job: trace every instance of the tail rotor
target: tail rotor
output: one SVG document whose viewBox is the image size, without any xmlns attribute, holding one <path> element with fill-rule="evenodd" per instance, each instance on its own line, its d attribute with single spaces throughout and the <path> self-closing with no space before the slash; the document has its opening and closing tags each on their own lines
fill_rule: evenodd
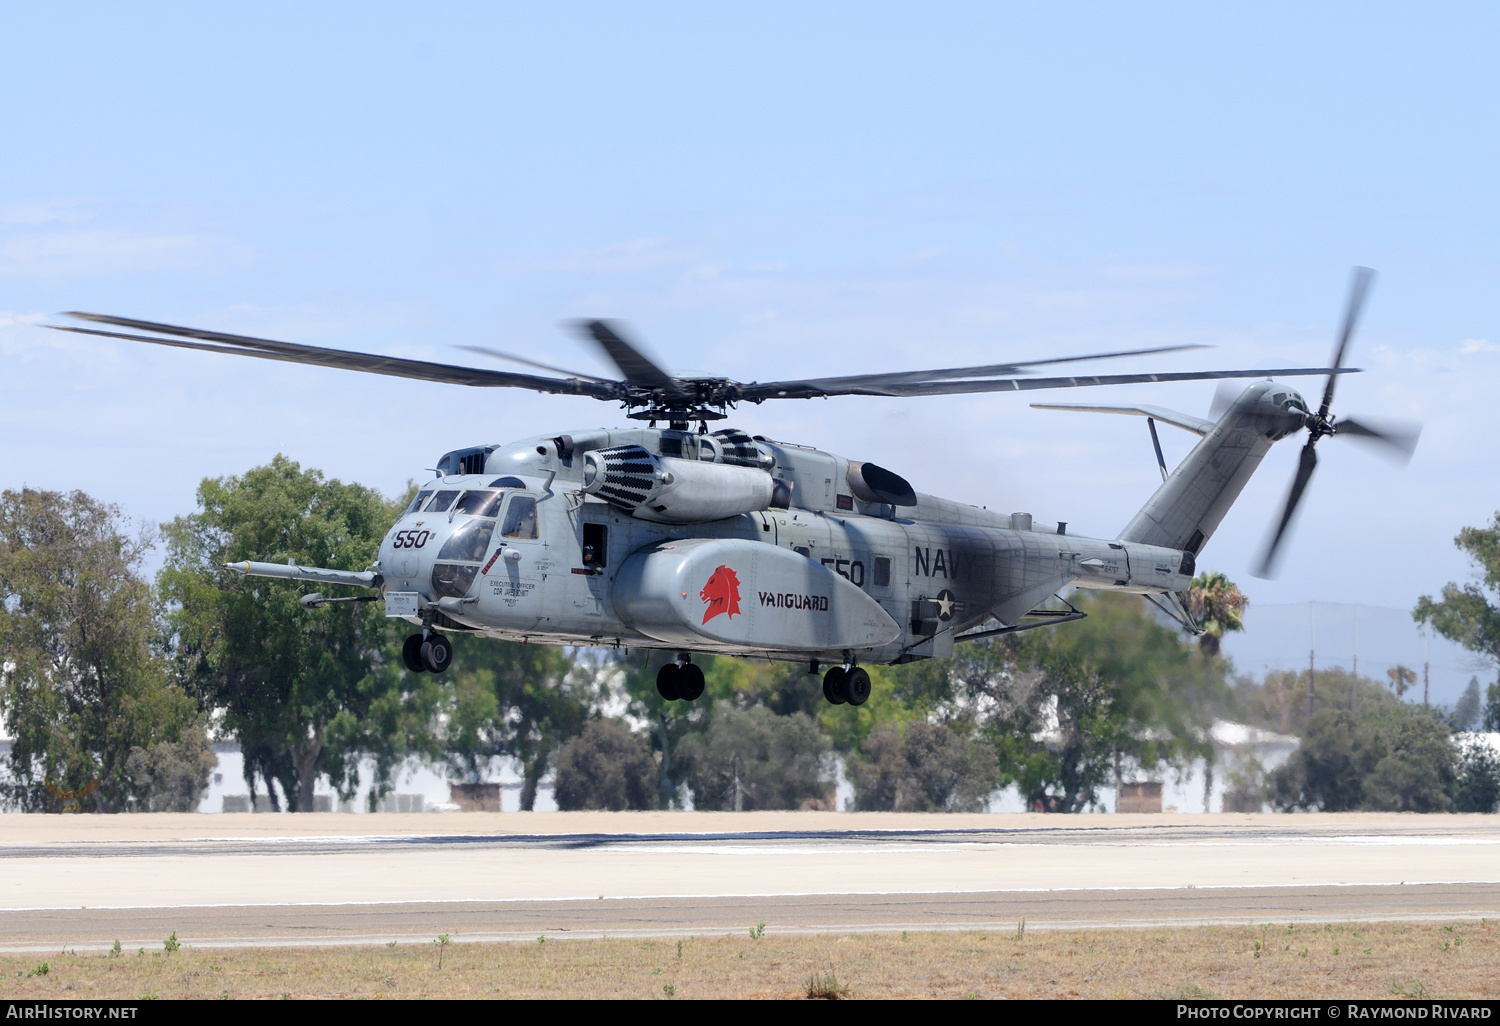
<svg viewBox="0 0 1500 1026">
<path fill-rule="evenodd" d="M 1420 424 L 1376 418 L 1338 419 L 1330 412 L 1339 375 L 1331 372 L 1328 377 L 1320 405 L 1316 412 L 1304 411 L 1304 423 L 1308 436 L 1299 456 L 1298 466 L 1276 527 L 1263 552 L 1254 575 L 1262 579 L 1274 576 L 1280 548 L 1318 462 L 1315 448 L 1319 440 L 1328 436 L 1343 435 L 1374 444 L 1385 454 L 1404 464 L 1413 455 L 1421 430 Z M 1341 330 L 1336 341 L 1330 366 L 1336 371 L 1343 366 L 1374 275 L 1370 268 L 1355 267 Z"/>
</svg>

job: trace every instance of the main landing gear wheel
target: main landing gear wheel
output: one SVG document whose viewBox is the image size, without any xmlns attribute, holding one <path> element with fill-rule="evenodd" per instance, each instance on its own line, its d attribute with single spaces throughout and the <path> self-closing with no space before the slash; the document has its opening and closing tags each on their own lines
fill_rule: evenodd
<svg viewBox="0 0 1500 1026">
<path fill-rule="evenodd" d="M 843 691 L 846 674 L 845 668 L 841 666 L 834 666 L 827 671 L 823 679 L 823 693 L 826 700 L 833 705 L 844 704 L 847 700 Z"/>
<path fill-rule="evenodd" d="M 445 637 L 436 633 L 431 633 L 422 643 L 420 649 L 421 662 L 426 670 L 433 673 L 443 673 L 452 662 L 452 651 L 451 642 Z"/>
<path fill-rule="evenodd" d="M 678 690 L 679 668 L 676 663 L 667 663 L 659 669 L 656 680 L 657 689 L 662 698 L 668 701 L 678 700 L 680 696 Z"/>
<path fill-rule="evenodd" d="M 706 686 L 705 676 L 701 668 L 693 663 L 686 663 L 678 666 L 675 684 L 679 699 L 686 701 L 694 701 L 702 695 Z"/>
<path fill-rule="evenodd" d="M 402 661 L 407 670 L 414 673 L 426 672 L 426 667 L 422 664 L 421 650 L 424 638 L 421 633 L 410 635 L 405 641 L 402 650 Z"/>
<path fill-rule="evenodd" d="M 700 697 L 705 690 L 705 677 L 701 668 L 691 663 L 674 663 L 665 664 L 657 673 L 657 690 L 666 701 L 684 700 L 693 701 Z"/>
<path fill-rule="evenodd" d="M 871 680 L 867 671 L 860 667 L 854 667 L 845 673 L 842 689 L 844 699 L 852 706 L 862 706 L 870 696 L 871 688 Z"/>
</svg>

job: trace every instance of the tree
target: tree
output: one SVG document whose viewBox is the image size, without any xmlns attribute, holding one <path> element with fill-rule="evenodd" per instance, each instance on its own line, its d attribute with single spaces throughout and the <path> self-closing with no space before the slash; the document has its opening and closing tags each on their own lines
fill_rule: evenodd
<svg viewBox="0 0 1500 1026">
<path fill-rule="evenodd" d="M 447 675 L 450 690 L 445 697 L 447 725 L 440 744 L 454 770 L 467 779 L 478 781 L 495 757 L 513 757 L 522 764 L 521 810 L 532 811 L 540 783 L 551 765 L 552 756 L 563 743 L 582 733 L 598 696 L 595 676 L 586 672 L 575 672 L 575 656 L 558 647 L 522 644 L 461 635 L 454 638 L 454 661 Z"/>
<path fill-rule="evenodd" d="M 1415 671 L 1403 665 L 1398 665 L 1387 669 L 1387 676 L 1391 682 L 1391 686 L 1398 699 L 1403 697 L 1406 691 L 1416 683 L 1417 675 Z"/>
<path fill-rule="evenodd" d="M 1482 738 L 1469 737 L 1461 746 L 1459 756 L 1459 768 L 1454 794 L 1454 811 L 1488 813 L 1500 812 L 1500 755 Z"/>
<path fill-rule="evenodd" d="M 628 702 L 629 714 L 649 724 L 652 745 L 661 756 L 658 765 L 659 807 L 670 808 L 678 799 L 679 786 L 686 780 L 677 748 L 689 735 L 705 730 L 716 702 L 725 701 L 741 709 L 762 705 L 779 716 L 798 712 L 816 718 L 826 731 L 830 723 L 864 714 L 866 710 L 831 706 L 823 699 L 820 676 L 807 673 L 805 665 L 766 660 L 745 659 L 697 654 L 692 659 L 705 673 L 705 694 L 694 702 L 668 701 L 662 698 L 655 685 L 659 668 L 676 657 L 670 650 L 628 650 L 614 658 Z"/>
<path fill-rule="evenodd" d="M 1449 717 L 1449 725 L 1456 731 L 1467 731 L 1475 729 L 1481 723 L 1483 711 L 1481 697 L 1477 677 L 1472 677 Z"/>
<path fill-rule="evenodd" d="M 127 761 L 127 769 L 136 797 L 135 807 L 140 811 L 163 812 L 194 812 L 203 798 L 209 776 L 218 765 L 218 760 L 210 745 L 205 731 L 199 726 L 195 729 L 183 732 L 180 741 L 159 741 L 147 748 L 133 746 Z"/>
<path fill-rule="evenodd" d="M 806 806 L 827 806 L 830 783 L 824 762 L 830 743 L 811 718 L 800 711 L 781 717 L 762 704 L 740 709 L 726 700 L 715 702 L 703 728 L 688 734 L 678 746 L 683 778 L 693 792 L 694 808 L 712 810 L 795 809 Z"/>
<path fill-rule="evenodd" d="M 1200 647 L 1208 656 L 1217 656 L 1220 652 L 1222 639 L 1225 633 L 1243 630 L 1243 613 L 1248 601 L 1238 588 L 1223 573 L 1215 571 L 1201 573 L 1193 580 L 1188 595 L 1188 608 L 1204 632 L 1199 638 Z"/>
<path fill-rule="evenodd" d="M 1203 658 L 1182 641 L 1180 634 L 1158 623 L 1135 597 L 1106 593 L 1074 600 L 1090 615 L 1081 622 L 1009 636 L 993 643 L 976 642 L 953 661 L 957 705 L 969 709 L 998 753 L 1002 780 L 1015 781 L 1029 806 L 1074 813 L 1096 803 L 1099 788 L 1113 775 L 1120 759 L 1129 759 L 1140 766 L 1184 765 L 1209 751 L 1206 733 L 1215 709 L 1228 701 L 1221 663 Z"/>
<path fill-rule="evenodd" d="M 150 531 L 129 534 L 119 509 L 76 491 L 69 494 L 27 489 L 0 494 L 0 713 L 13 735 L 7 798 L 21 809 L 56 812 L 67 806 L 102 812 L 141 808 L 192 808 L 200 801 L 213 762 L 203 765 L 206 740 L 202 719 L 193 698 L 170 680 L 150 585 L 140 575 L 140 565 L 153 540 Z M 177 765 L 166 784 L 158 767 L 166 761 Z M 186 758 L 167 758 L 179 750 Z"/>
<path fill-rule="evenodd" d="M 892 724 L 882 724 L 866 740 L 862 750 L 864 757 L 850 764 L 860 810 L 904 811 L 984 811 L 997 776 L 996 755 L 989 743 L 964 737 L 946 724 L 910 723 L 902 733 Z"/>
<path fill-rule="evenodd" d="M 1284 733 L 1301 735 L 1306 731 L 1308 722 L 1309 671 L 1269 671 L 1260 682 L 1247 678 L 1239 678 L 1234 686 L 1230 712 L 1234 717 L 1253 725 Z M 1369 678 L 1358 676 L 1340 667 L 1323 667 L 1313 674 L 1313 711 L 1342 710 L 1361 718 L 1389 713 L 1402 704 L 1388 688 Z"/>
<path fill-rule="evenodd" d="M 200 689 L 208 704 L 224 710 L 223 728 L 240 741 L 251 789 L 260 777 L 275 805 L 274 779 L 299 811 L 312 811 L 315 781 L 326 771 L 348 797 L 358 785 L 358 764 L 363 753 L 375 753 L 384 778 L 411 752 L 432 750 L 427 727 L 436 705 L 437 685 L 427 674 L 416 680 L 396 667 L 395 639 L 377 603 L 336 603 L 314 611 L 301 609 L 297 585 L 226 573 L 222 563 L 250 559 L 352 569 L 368 566 L 400 508 L 370 488 L 333 481 L 280 455 L 239 477 L 204 479 L 198 490 L 198 512 L 175 519 L 166 529 L 168 559 L 158 578 L 162 595 L 169 601 L 181 674 Z"/>
<path fill-rule="evenodd" d="M 1280 809 L 1357 810 L 1436 812 L 1449 810 L 1457 772 L 1457 759 L 1447 727 L 1425 709 L 1396 702 L 1374 714 L 1357 717 L 1346 709 L 1320 709 L 1310 719 L 1299 748 L 1271 778 L 1272 800 Z"/>
<path fill-rule="evenodd" d="M 557 806 L 562 810 L 605 809 L 613 811 L 656 808 L 656 766 L 649 744 L 618 719 L 596 719 L 590 721 L 579 736 L 562 745 L 554 761 L 556 771 L 554 793 Z"/>
<path fill-rule="evenodd" d="M 1443 636 L 1500 664 L 1500 606 L 1491 601 L 1492 596 L 1500 596 L 1500 512 L 1496 512 L 1490 525 L 1478 528 L 1464 526 L 1454 540 L 1455 546 L 1466 553 L 1477 572 L 1478 581 L 1461 586 L 1451 581 L 1443 587 L 1439 601 L 1423 595 L 1413 609 L 1413 619 L 1429 626 Z M 1500 681 L 1488 688 L 1485 730 L 1500 730 Z"/>
</svg>

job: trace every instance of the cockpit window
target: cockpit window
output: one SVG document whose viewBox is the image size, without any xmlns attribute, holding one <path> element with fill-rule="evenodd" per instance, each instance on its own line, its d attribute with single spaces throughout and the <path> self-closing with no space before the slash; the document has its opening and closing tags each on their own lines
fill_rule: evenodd
<svg viewBox="0 0 1500 1026">
<path fill-rule="evenodd" d="M 460 499 L 455 512 L 484 517 L 493 517 L 497 515 L 502 493 L 494 491 L 466 491 Z"/>
<path fill-rule="evenodd" d="M 406 515 L 421 508 L 422 504 L 429 498 L 432 493 L 429 489 L 425 491 L 419 491 L 405 511 Z"/>
<path fill-rule="evenodd" d="M 462 525 L 447 539 L 438 555 L 438 560 L 476 562 L 483 559 L 489 547 L 495 525 L 493 520 L 473 520 Z"/>
<path fill-rule="evenodd" d="M 510 488 L 525 489 L 527 485 L 520 479 L 513 476 L 504 476 L 496 479 L 490 483 L 489 487 L 494 488 Z"/>
<path fill-rule="evenodd" d="M 502 536 L 508 538 L 533 539 L 538 538 L 536 508 L 536 500 L 527 496 L 514 496 L 506 508 Z"/>
<path fill-rule="evenodd" d="M 459 494 L 459 490 L 443 490 L 437 492 L 424 511 L 431 513 L 439 513 L 446 512 Z"/>
</svg>

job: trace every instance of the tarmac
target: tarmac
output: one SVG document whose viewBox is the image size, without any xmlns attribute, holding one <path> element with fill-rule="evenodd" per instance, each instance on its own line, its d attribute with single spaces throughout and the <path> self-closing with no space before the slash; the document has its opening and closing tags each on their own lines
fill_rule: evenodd
<svg viewBox="0 0 1500 1026">
<path fill-rule="evenodd" d="M 425 941 L 445 932 L 455 941 L 739 933 L 764 922 L 767 932 L 945 930 L 1038 929 L 1260 923 L 1500 918 L 1500 817 L 1476 815 L 1004 815 L 650 812 L 646 813 L 75 815 L 0 815 L 0 951 L 99 950 L 114 944 L 155 950 L 172 931 L 183 944 L 206 946 L 357 944 Z"/>
</svg>

